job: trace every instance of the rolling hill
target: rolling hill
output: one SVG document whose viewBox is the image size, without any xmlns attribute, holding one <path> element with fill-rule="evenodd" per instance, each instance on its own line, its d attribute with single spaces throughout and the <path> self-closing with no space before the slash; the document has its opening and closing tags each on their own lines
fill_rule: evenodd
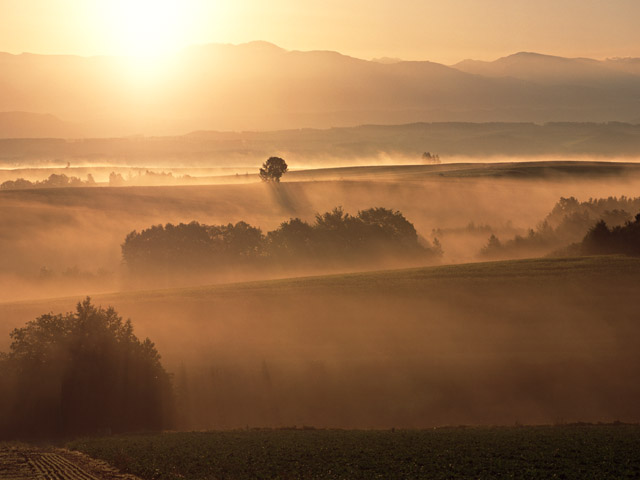
<svg viewBox="0 0 640 480">
<path fill-rule="evenodd" d="M 154 339 L 188 406 L 184 424 L 189 429 L 300 425 L 354 428 L 426 427 L 447 424 L 553 423 L 559 421 L 639 421 L 638 344 L 640 337 L 635 294 L 640 286 L 640 259 L 621 257 L 592 257 L 561 259 L 540 259 L 301 278 L 166 290 L 129 292 L 94 296 L 95 304 L 112 305 L 124 316 L 132 318 L 137 335 Z M 0 333 L 3 349 L 7 347 L 9 330 L 43 313 L 71 311 L 78 297 L 0 304 Z"/>
</svg>

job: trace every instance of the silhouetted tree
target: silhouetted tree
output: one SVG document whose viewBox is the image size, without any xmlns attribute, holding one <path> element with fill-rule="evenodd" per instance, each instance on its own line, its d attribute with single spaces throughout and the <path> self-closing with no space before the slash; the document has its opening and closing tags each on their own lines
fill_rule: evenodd
<svg viewBox="0 0 640 480">
<path fill-rule="evenodd" d="M 401 212 L 379 207 L 360 211 L 357 218 L 360 220 L 370 233 L 372 241 L 394 242 L 400 247 L 412 248 L 416 246 L 418 241 L 418 237 L 417 232 L 413 224 L 404 217 Z"/>
<path fill-rule="evenodd" d="M 264 237 L 260 229 L 252 226 L 243 221 L 239 221 L 235 225 L 229 224 L 220 232 L 225 246 L 225 254 L 243 258 L 250 258 L 258 256 L 262 250 L 264 241 Z"/>
<path fill-rule="evenodd" d="M 160 363 L 160 357 L 153 343 L 148 339 L 141 341 L 134 335 L 132 322 L 123 320 L 112 307 L 105 309 L 95 307 L 88 298 L 77 304 L 76 312 L 63 315 L 46 314 L 11 332 L 10 353 L 0 358 L 4 375 L 0 376 L 0 382 L 7 404 L 0 414 L 0 424 L 9 435 L 17 436 L 82 434 L 110 430 L 116 432 L 167 428 L 172 414 L 172 396 L 170 379 Z"/>
<path fill-rule="evenodd" d="M 109 176 L 109 185 L 112 186 L 121 186 L 125 184 L 125 181 L 123 177 L 120 173 L 112 172 L 111 172 Z"/>
<path fill-rule="evenodd" d="M 440 257 L 444 256 L 444 251 L 442 247 L 442 245 L 438 238 L 433 238 L 433 240 L 432 244 L 433 244 L 432 250 L 434 255 Z"/>
<path fill-rule="evenodd" d="M 425 152 L 422 154 L 422 158 L 426 163 L 433 164 L 437 164 L 441 163 L 440 158 L 438 154 L 433 154 L 430 152 Z"/>
<path fill-rule="evenodd" d="M 298 218 L 293 218 L 288 221 L 281 224 L 278 229 L 268 233 L 267 238 L 269 253 L 276 257 L 285 257 L 312 258 L 314 250 L 314 230 L 312 226 Z"/>
<path fill-rule="evenodd" d="M 486 245 L 481 249 L 480 254 L 483 256 L 488 256 L 490 257 L 499 254 L 502 248 L 502 244 L 498 238 L 495 234 L 491 234 Z"/>
<path fill-rule="evenodd" d="M 586 253 L 593 254 L 610 253 L 613 249 L 612 241 L 612 233 L 607 226 L 605 221 L 601 220 L 594 225 L 588 232 L 584 238 L 582 243 L 584 252 Z"/>
<path fill-rule="evenodd" d="M 288 166 L 282 158 L 278 157 L 270 157 L 263 165 L 259 173 L 261 179 L 266 182 L 279 182 L 282 175 L 288 171 Z"/>
<path fill-rule="evenodd" d="M 598 222 L 585 236 L 581 245 L 582 253 L 589 254 L 607 254 L 616 253 L 621 254 L 640 255 L 640 214 L 638 214 L 633 221 L 626 222 L 624 226 L 617 226 L 612 229 L 609 228 L 604 221 Z"/>
</svg>

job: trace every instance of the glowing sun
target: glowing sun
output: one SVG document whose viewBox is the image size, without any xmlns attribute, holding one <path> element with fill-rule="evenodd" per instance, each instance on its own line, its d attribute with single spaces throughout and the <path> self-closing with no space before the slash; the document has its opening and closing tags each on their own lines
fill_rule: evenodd
<svg viewBox="0 0 640 480">
<path fill-rule="evenodd" d="M 113 42 L 121 52 L 135 56 L 157 56 L 171 51 L 183 46 L 189 31 L 189 25 L 190 17 L 198 13 L 190 11 L 189 2 L 177 0 L 111 0 L 108 4 L 105 20 L 109 23 Z"/>
</svg>

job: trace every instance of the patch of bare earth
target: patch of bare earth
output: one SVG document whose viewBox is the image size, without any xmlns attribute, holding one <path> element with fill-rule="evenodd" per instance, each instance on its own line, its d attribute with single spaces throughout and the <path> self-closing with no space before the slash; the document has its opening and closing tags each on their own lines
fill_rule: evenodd
<svg viewBox="0 0 640 480">
<path fill-rule="evenodd" d="M 33 479 L 44 480 L 139 480 L 136 476 L 121 473 L 106 463 L 89 457 L 83 454 L 64 449 L 35 447 L 21 444 L 0 444 L 0 480 L 29 480 Z"/>
</svg>

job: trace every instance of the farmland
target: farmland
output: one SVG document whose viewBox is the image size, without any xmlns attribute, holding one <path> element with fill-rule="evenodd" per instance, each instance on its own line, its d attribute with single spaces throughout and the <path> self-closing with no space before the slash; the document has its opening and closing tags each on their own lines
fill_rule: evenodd
<svg viewBox="0 0 640 480">
<path fill-rule="evenodd" d="M 0 480 L 30 480 L 34 478 L 45 480 L 138 480 L 138 478 L 131 475 L 121 473 L 103 461 L 93 459 L 88 456 L 76 451 L 41 445 L 33 445 L 17 442 L 1 442 L 0 447 Z"/>
<path fill-rule="evenodd" d="M 150 480 L 207 479 L 268 479 L 285 478 L 308 479 L 392 479 L 425 478 L 434 479 L 467 478 L 481 479 L 500 478 L 540 479 L 559 478 L 569 479 L 636 478 L 640 475 L 640 428 L 636 425 L 575 425 L 569 426 L 445 428 L 426 430 L 365 431 L 294 429 L 205 432 L 199 433 L 167 433 L 159 435 L 132 435 L 107 438 L 81 439 L 71 442 L 68 446 L 109 462 L 122 470 Z"/>
<path fill-rule="evenodd" d="M 487 479 L 640 479 L 640 28 L 640 1 L 564 2 L 465 2 L 275 2 L 0 0 L 0 103 L 0 480 Z"/>
</svg>

